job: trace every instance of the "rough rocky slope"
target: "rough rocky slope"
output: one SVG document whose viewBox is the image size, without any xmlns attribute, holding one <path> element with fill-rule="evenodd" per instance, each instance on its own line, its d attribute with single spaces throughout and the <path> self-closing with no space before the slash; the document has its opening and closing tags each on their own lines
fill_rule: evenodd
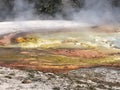
<svg viewBox="0 0 120 90">
<path fill-rule="evenodd" d="M 78 70 L 68 72 L 70 73 L 64 74 L 56 74 L 56 75 L 52 73 L 45 73 L 38 71 L 24 71 L 13 69 L 2 67 L 0 67 L 0 86 L 1 90 L 120 90 L 120 71 L 119 69 L 105 68 L 106 67 L 96 68 L 80 69 Z"/>
</svg>

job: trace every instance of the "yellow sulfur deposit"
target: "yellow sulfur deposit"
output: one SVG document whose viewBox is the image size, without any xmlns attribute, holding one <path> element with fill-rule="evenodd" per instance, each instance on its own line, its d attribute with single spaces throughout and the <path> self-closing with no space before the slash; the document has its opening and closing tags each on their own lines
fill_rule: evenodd
<svg viewBox="0 0 120 90">
<path fill-rule="evenodd" d="M 19 38 L 16 38 L 16 42 L 19 43 L 25 42 L 26 41 L 25 38 L 21 37 L 17 37 Z"/>
<path fill-rule="evenodd" d="M 39 48 L 37 47 L 42 48 L 49 48 L 59 46 L 61 43 L 61 41 L 56 40 L 42 39 L 39 37 L 35 37 L 30 36 L 26 37 L 18 37 L 16 40 L 16 41 L 18 44 L 19 45 L 21 46 L 19 47 L 26 48 Z"/>
</svg>

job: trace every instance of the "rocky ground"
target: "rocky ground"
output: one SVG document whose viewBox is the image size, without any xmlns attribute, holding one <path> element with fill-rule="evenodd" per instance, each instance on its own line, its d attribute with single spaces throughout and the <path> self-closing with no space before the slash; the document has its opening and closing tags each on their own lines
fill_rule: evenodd
<svg viewBox="0 0 120 90">
<path fill-rule="evenodd" d="M 75 70 L 71 71 L 66 74 L 61 74 L 45 73 L 38 71 L 34 71 L 28 70 L 30 71 L 25 71 L 14 69 L 7 68 L 3 67 L 0 67 L 0 89 L 3 90 L 120 90 L 120 71 L 119 69 L 107 68 L 103 67 L 99 68 L 91 68 Z"/>
</svg>

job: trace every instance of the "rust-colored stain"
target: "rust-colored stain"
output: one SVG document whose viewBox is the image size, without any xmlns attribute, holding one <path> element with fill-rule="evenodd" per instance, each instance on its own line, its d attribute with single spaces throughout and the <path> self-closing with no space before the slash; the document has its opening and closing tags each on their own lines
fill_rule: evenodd
<svg viewBox="0 0 120 90">
<path fill-rule="evenodd" d="M 59 55 L 63 55 L 71 57 L 76 57 L 89 58 L 95 58 L 104 57 L 105 55 L 101 52 L 90 50 L 81 50 L 77 49 L 79 50 L 75 49 L 61 49 L 63 50 L 59 49 L 57 50 L 53 50 L 52 53 L 55 54 Z"/>
<path fill-rule="evenodd" d="M 0 66 L 15 68 L 19 69 L 38 70 L 45 72 L 62 73 L 68 72 L 68 71 L 77 69 L 82 68 L 92 67 L 103 66 L 120 67 L 120 49 L 111 47 L 111 42 L 109 46 L 109 39 L 108 42 L 105 38 L 110 35 L 108 35 L 110 32 L 110 34 L 114 32 L 115 34 L 117 31 L 117 29 L 114 29 L 108 26 L 104 26 L 100 27 L 96 26 L 96 27 L 87 28 L 93 32 L 95 32 L 96 35 L 93 34 L 93 35 L 90 34 L 90 38 L 86 36 L 88 35 L 89 37 L 89 34 L 88 33 L 85 37 L 83 33 L 83 36 L 80 32 L 74 33 L 72 31 L 70 32 L 63 32 L 58 35 L 59 32 L 53 33 L 53 32 L 45 34 L 44 35 L 40 34 L 41 36 L 40 38 L 28 37 L 29 36 L 28 34 L 30 33 L 12 33 L 4 35 L 0 39 L 0 46 L 2 46 L 0 49 Z M 30 44 L 32 46 L 39 44 L 36 48 L 31 49 L 28 44 Z M 20 48 L 13 47 L 9 47 L 9 45 L 18 45 L 19 47 Z M 102 36 L 102 34 L 97 34 L 101 32 L 108 33 L 107 36 L 106 35 L 106 34 Z M 22 46 L 26 45 L 27 48 L 20 47 Z M 5 48 L 7 47 L 7 44 L 9 48 Z M 48 47 L 50 45 L 53 47 Z M 84 40 L 85 39 L 85 41 L 86 42 L 83 42 Z M 90 39 L 87 39 L 85 38 L 89 38 Z M 58 36 L 58 37 L 55 36 L 59 35 Z M 57 45 L 57 46 L 55 45 L 56 43 Z M 60 37 L 63 36 L 65 37 Z M 92 43 L 87 43 L 90 42 Z M 105 48 L 104 46 L 105 43 Z M 46 38 L 45 36 L 46 34 Z"/>
<path fill-rule="evenodd" d="M 71 70 L 79 69 L 81 67 L 79 66 L 72 66 L 74 65 L 66 66 L 49 66 L 45 65 L 44 67 L 44 65 L 40 66 L 31 65 L 27 64 L 19 64 L 21 63 L 17 64 L 19 63 L 8 64 L 4 63 L 5 64 L 0 64 L 0 66 L 6 67 L 19 69 L 26 70 L 37 70 L 45 72 L 59 73 L 65 73 Z M 82 66 L 81 68 L 83 68 Z"/>
<path fill-rule="evenodd" d="M 28 63 L 24 64 L 18 63 L 17 62 L 12 64 L 8 64 L 6 63 L 0 62 L 0 66 L 6 67 L 19 69 L 24 70 L 36 70 L 44 72 L 60 73 L 67 73 L 69 71 L 78 69 L 83 68 L 99 67 L 104 67 L 102 66 L 106 67 L 110 67 L 119 68 L 120 66 L 120 64 L 105 64 L 101 65 L 89 66 L 90 65 L 86 66 L 78 66 L 72 65 L 58 66 L 53 66 L 45 65 L 37 66 L 33 64 L 34 65 L 31 64 L 30 66 Z"/>
<path fill-rule="evenodd" d="M 116 67 L 120 67 L 120 64 L 117 62 L 113 62 L 115 61 L 110 62 L 106 61 L 102 63 L 101 61 L 107 56 L 101 52 L 100 52 L 93 50 L 89 50 L 71 49 L 55 49 L 51 50 L 51 49 L 46 52 L 46 50 L 44 51 L 35 50 L 31 51 L 27 50 L 21 50 L 15 51 L 18 49 L 1 49 L 1 53 L 0 54 L 3 56 L 0 56 L 0 66 L 8 67 L 13 68 L 21 69 L 26 70 L 37 70 L 45 72 L 61 73 L 65 73 L 71 70 L 76 70 L 76 69 L 92 67 L 101 66 L 107 66 Z M 44 53 L 46 55 L 39 56 L 40 53 Z M 14 59 L 11 59 L 8 57 L 6 57 L 6 55 L 10 55 L 11 58 L 13 58 Z M 16 57 L 16 60 L 12 60 L 15 59 Z M 8 52 L 10 51 L 11 53 Z M 72 63 L 71 61 L 72 59 Z M 46 57 L 47 56 L 49 57 Z"/>
</svg>

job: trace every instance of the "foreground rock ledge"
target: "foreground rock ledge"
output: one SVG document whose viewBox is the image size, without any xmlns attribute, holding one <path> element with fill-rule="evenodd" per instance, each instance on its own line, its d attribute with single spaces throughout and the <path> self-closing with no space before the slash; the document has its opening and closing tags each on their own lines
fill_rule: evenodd
<svg viewBox="0 0 120 90">
<path fill-rule="evenodd" d="M 92 68 L 82 69 L 71 71 L 66 74 L 56 74 L 56 75 L 52 73 L 45 73 L 38 71 L 25 71 L 14 69 L 7 68 L 3 67 L 0 67 L 0 86 L 1 90 L 120 90 L 120 71 L 119 69 L 107 68 L 103 67 L 99 68 Z"/>
</svg>

